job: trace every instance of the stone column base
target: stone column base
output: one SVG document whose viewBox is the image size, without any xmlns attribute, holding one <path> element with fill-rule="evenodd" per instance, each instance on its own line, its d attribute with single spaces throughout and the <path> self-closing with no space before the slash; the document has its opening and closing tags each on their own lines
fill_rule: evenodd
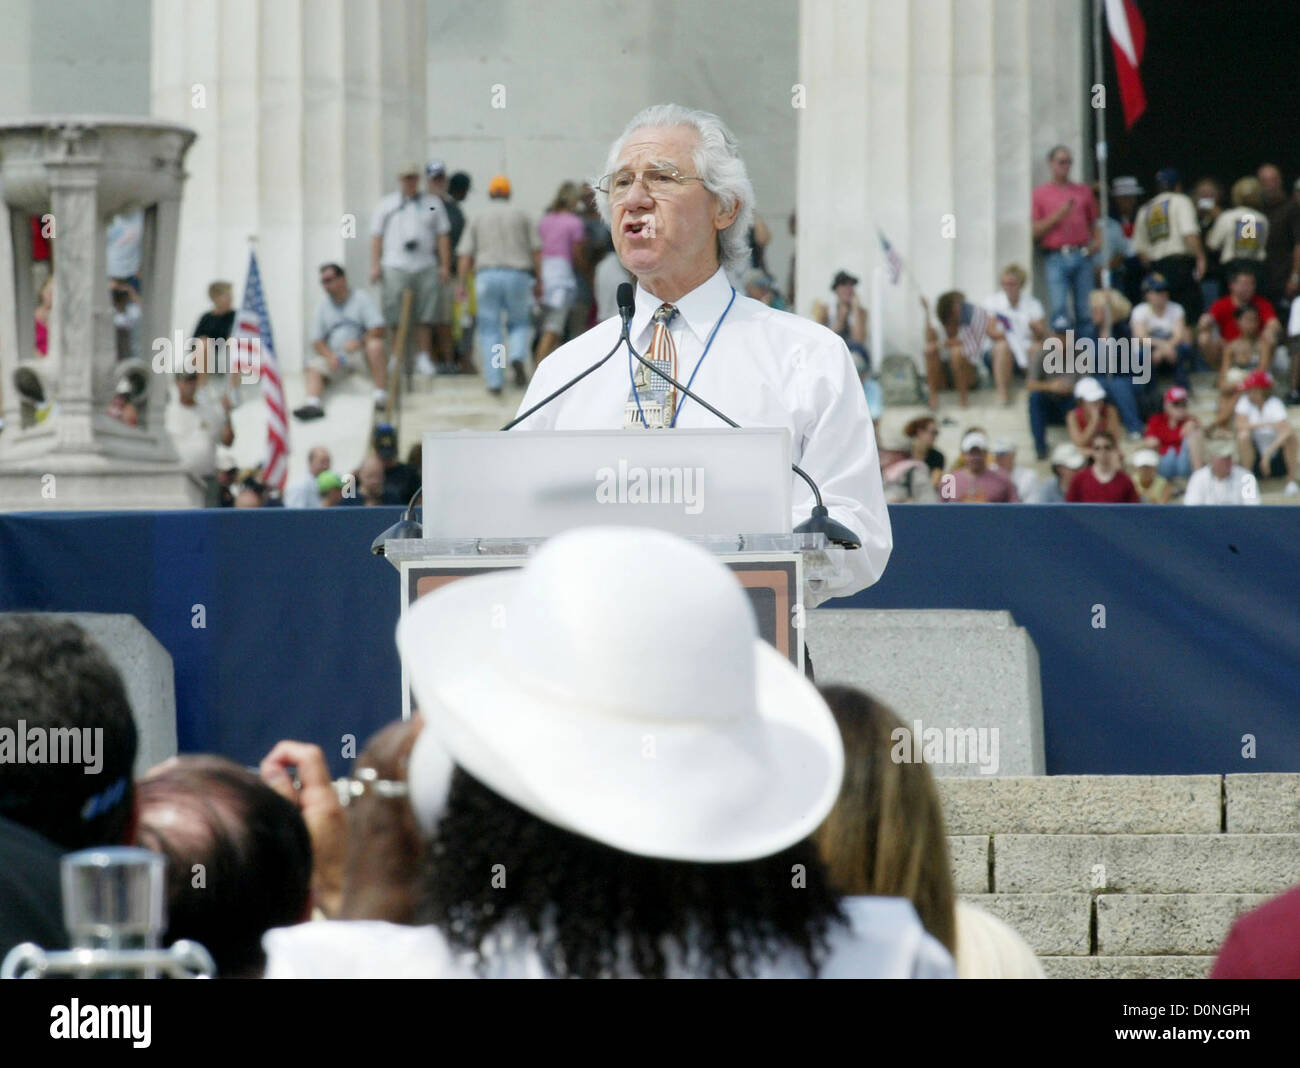
<svg viewBox="0 0 1300 1068">
<path fill-rule="evenodd" d="M 189 509 L 202 506 L 205 500 L 202 484 L 173 464 L 111 459 L 100 456 L 48 456 L 23 462 L 8 462 L 0 472 L 0 511 L 68 511 Z"/>
</svg>

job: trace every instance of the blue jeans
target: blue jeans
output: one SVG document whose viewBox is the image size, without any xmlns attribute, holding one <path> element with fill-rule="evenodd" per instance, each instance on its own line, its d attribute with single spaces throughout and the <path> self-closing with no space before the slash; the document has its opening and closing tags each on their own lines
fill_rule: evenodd
<svg viewBox="0 0 1300 1068">
<path fill-rule="evenodd" d="M 1112 374 L 1099 374 L 1095 376 L 1118 411 L 1126 430 L 1131 433 L 1140 433 L 1145 425 L 1141 417 L 1136 391 L 1131 376 L 1117 373 Z"/>
<path fill-rule="evenodd" d="M 1093 288 L 1093 264 L 1086 252 L 1080 249 L 1072 252 L 1050 251 L 1045 254 L 1045 274 L 1049 297 L 1049 321 L 1063 315 L 1073 319 L 1075 332 L 1079 336 L 1093 336 L 1094 331 L 1089 309 L 1089 295 Z M 1072 294 L 1074 307 L 1072 317 L 1066 301 Z"/>
<path fill-rule="evenodd" d="M 1028 397 L 1029 419 L 1037 457 L 1042 460 L 1047 457 L 1046 428 L 1049 423 L 1056 425 L 1064 425 L 1067 415 L 1074 407 L 1076 402 L 1074 396 L 1045 392 L 1029 392 Z"/>
<path fill-rule="evenodd" d="M 532 275 L 525 271 L 507 268 L 483 268 L 476 271 L 477 328 L 481 350 L 483 372 L 488 388 L 499 389 L 503 386 L 505 365 L 502 356 L 508 352 L 510 362 L 522 364 L 527 356 L 531 329 L 530 317 L 531 295 L 534 283 Z M 502 318 L 504 314 L 508 336 L 508 350 L 502 345 Z"/>
<path fill-rule="evenodd" d="M 1177 478 L 1189 478 L 1192 472 L 1190 445 L 1187 441 L 1183 441 L 1178 451 L 1171 450 L 1160 455 L 1157 468 L 1157 474 L 1161 477 L 1168 479 Z"/>
</svg>

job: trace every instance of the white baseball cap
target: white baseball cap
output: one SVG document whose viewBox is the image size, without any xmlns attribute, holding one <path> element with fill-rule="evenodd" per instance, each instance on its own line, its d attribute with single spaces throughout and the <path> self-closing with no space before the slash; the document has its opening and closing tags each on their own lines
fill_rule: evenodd
<svg viewBox="0 0 1300 1068">
<path fill-rule="evenodd" d="M 1158 466 L 1159 460 L 1158 453 L 1152 449 L 1147 448 L 1136 451 L 1132 457 L 1132 465 L 1135 467 L 1153 466 L 1152 467 Z"/>
<path fill-rule="evenodd" d="M 961 449 L 962 453 L 977 449 L 988 451 L 988 439 L 984 433 L 977 431 L 973 431 L 966 434 L 961 441 Z"/>
<path fill-rule="evenodd" d="M 1082 452 L 1072 442 L 1062 442 L 1053 449 L 1050 456 L 1050 466 L 1065 466 L 1070 469 L 1077 470 L 1085 465 L 1086 459 Z"/>
<path fill-rule="evenodd" d="M 1084 402 L 1099 401 L 1104 399 L 1106 395 L 1104 388 L 1096 378 L 1089 376 L 1085 376 L 1078 381 L 1074 388 L 1074 394 L 1076 398 Z"/>
<path fill-rule="evenodd" d="M 709 552 L 669 533 L 634 527 L 594 527 L 565 532 L 546 543 L 525 567 L 457 580 L 417 600 L 398 623 L 397 645 L 426 724 L 411 755 L 410 789 L 421 824 L 428 828 L 445 802 L 452 762 L 498 794 L 546 821 L 629 854 L 696 862 L 739 862 L 772 855 L 810 836 L 835 805 L 843 773 L 843 747 L 833 716 L 815 687 L 779 652 L 760 638 L 749 600 L 734 575 Z"/>
</svg>

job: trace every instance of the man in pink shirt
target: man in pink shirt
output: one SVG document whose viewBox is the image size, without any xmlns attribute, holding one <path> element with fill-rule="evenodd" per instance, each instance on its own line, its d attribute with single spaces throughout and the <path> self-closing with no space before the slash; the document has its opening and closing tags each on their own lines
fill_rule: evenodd
<svg viewBox="0 0 1300 1068">
<path fill-rule="evenodd" d="M 1068 314 L 1067 299 L 1073 294 L 1073 319 L 1078 336 L 1092 336 L 1093 329 L 1089 312 L 1089 294 L 1093 287 L 1092 257 L 1100 244 L 1099 210 L 1091 189 L 1086 184 L 1069 182 L 1072 155 L 1068 147 L 1058 144 L 1047 154 L 1051 179 L 1034 189 L 1032 197 L 1032 231 L 1034 240 L 1044 255 L 1051 319 Z"/>
<path fill-rule="evenodd" d="M 988 439 L 982 432 L 973 429 L 962 438 L 961 446 L 966 466 L 943 476 L 940 482 L 940 501 L 951 502 L 1019 503 L 1020 498 L 1013 482 L 999 470 L 988 466 Z"/>
</svg>

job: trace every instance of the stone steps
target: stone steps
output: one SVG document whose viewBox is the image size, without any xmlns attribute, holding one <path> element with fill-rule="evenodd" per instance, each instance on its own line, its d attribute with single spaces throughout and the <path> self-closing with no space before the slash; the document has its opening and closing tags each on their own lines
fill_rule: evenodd
<svg viewBox="0 0 1300 1068">
<path fill-rule="evenodd" d="M 956 892 L 1013 926 L 1038 954 L 1049 978 L 1203 978 L 1234 918 L 1300 881 L 1300 774 L 990 778 L 940 779 Z"/>
</svg>

